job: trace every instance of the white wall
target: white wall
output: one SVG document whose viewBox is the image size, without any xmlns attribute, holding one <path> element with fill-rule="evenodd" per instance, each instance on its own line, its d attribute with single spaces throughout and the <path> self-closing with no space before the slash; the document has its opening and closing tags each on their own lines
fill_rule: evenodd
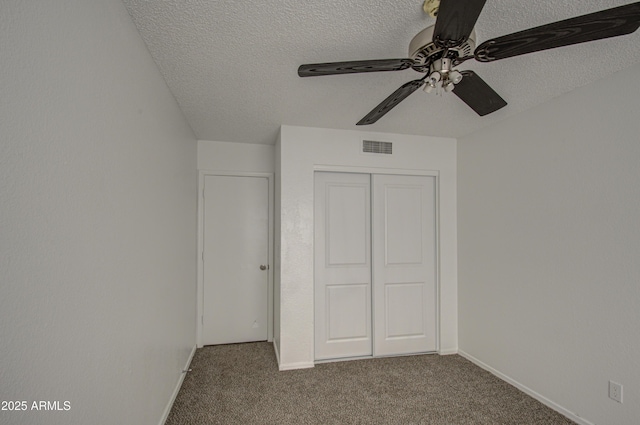
<svg viewBox="0 0 640 425">
<path fill-rule="evenodd" d="M 70 401 L 71 411 L 0 412 L 0 424 L 159 424 L 195 342 L 196 186 L 196 141 L 120 0 L 98 1 L 74 0 L 44 1 L 4 0 L 0 6 L 0 188 L 0 399 L 34 401 Z"/>
<path fill-rule="evenodd" d="M 200 140 L 198 143 L 198 169 L 206 171 L 244 172 L 267 173 L 274 173 L 275 167 L 275 146 L 254 144 L 211 141 L 206 141 Z"/>
<path fill-rule="evenodd" d="M 395 170 L 438 171 L 440 182 L 440 313 L 440 351 L 444 353 L 456 352 L 457 346 L 456 179 L 456 143 L 454 139 L 379 133 L 282 126 L 277 148 L 279 152 L 278 164 L 280 183 L 280 190 L 276 201 L 280 209 L 275 228 L 280 228 L 280 241 L 276 240 L 276 258 L 280 257 L 277 263 L 276 291 L 280 291 L 279 355 L 281 369 L 313 366 L 314 357 L 313 342 L 314 338 L 313 315 L 313 216 L 314 170 L 330 167 L 348 167 L 366 172 L 374 172 Z M 393 143 L 394 154 L 390 156 L 361 154 L 362 139 L 389 141 Z"/>
<path fill-rule="evenodd" d="M 274 254 L 273 258 L 274 302 L 273 308 L 274 314 L 274 330 L 273 341 L 276 355 L 278 356 L 278 363 L 280 363 L 279 355 L 280 351 L 279 347 L 281 338 L 281 324 L 280 320 L 281 316 L 281 256 L 281 248 L 282 244 L 281 239 L 281 179 L 281 132 L 279 131 L 277 136 L 275 150 L 275 194 L 274 217 Z"/>
<path fill-rule="evenodd" d="M 569 414 L 574 413 L 594 424 L 619 425 L 637 423 L 640 416 L 640 276 L 640 115 L 640 66 L 636 66 L 472 135 L 458 140 L 458 193 L 460 350 L 548 400 Z M 608 399 L 608 380 L 624 384 L 624 404 Z"/>
</svg>

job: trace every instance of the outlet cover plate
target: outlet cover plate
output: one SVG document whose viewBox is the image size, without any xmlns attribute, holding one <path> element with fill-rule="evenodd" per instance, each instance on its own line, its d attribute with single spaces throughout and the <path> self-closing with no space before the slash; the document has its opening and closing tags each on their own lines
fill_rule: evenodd
<svg viewBox="0 0 640 425">
<path fill-rule="evenodd" d="M 618 402 L 621 403 L 623 402 L 623 388 L 621 384 L 611 381 L 609 381 L 609 398 L 613 399 L 613 400 Z"/>
</svg>

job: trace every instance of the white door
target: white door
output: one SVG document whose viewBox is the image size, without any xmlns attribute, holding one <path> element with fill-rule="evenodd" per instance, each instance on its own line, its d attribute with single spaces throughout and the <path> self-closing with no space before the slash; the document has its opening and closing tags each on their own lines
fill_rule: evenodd
<svg viewBox="0 0 640 425">
<path fill-rule="evenodd" d="M 374 315 L 374 355 L 379 356 L 436 351 L 437 310 L 436 297 L 436 190 L 434 177 L 419 176 L 373 175 L 373 273 Z"/>
<path fill-rule="evenodd" d="M 268 294 L 269 188 L 268 179 L 264 177 L 224 176 L 207 175 L 204 179 L 204 203 L 203 306 L 202 343 L 206 345 L 268 340 Z"/>
<path fill-rule="evenodd" d="M 366 174 L 332 173 L 317 172 L 315 176 L 314 234 L 315 262 L 315 354 L 316 360 L 372 355 L 371 331 L 371 251 L 370 202 L 370 176 Z"/>
</svg>

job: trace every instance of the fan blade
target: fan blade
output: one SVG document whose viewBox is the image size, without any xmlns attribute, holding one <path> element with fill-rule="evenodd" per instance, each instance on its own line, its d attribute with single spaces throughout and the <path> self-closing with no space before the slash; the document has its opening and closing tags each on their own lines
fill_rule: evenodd
<svg viewBox="0 0 640 425">
<path fill-rule="evenodd" d="M 421 79 L 408 82 L 402 86 L 378 105 L 355 125 L 366 125 L 373 124 L 407 97 L 419 88 L 424 85 L 424 80 Z"/>
<path fill-rule="evenodd" d="M 481 44 L 474 52 L 475 59 L 482 62 L 487 62 L 544 50 L 606 38 L 620 36 L 634 32 L 640 25 L 640 1 L 631 4 L 581 16 L 529 29 L 489 40 Z"/>
<path fill-rule="evenodd" d="M 397 71 L 406 69 L 411 67 L 415 63 L 410 59 L 384 59 L 380 60 L 373 60 L 353 61 L 326 63 L 309 64 L 301 65 L 298 69 L 298 76 L 303 77 L 356 73 L 391 71 Z"/>
<path fill-rule="evenodd" d="M 496 111 L 507 105 L 507 102 L 502 99 L 491 87 L 474 72 L 466 70 L 461 72 L 463 76 L 462 80 L 456 85 L 453 91 L 459 98 L 475 111 L 478 115 L 483 116 Z"/>
<path fill-rule="evenodd" d="M 441 0 L 434 31 L 433 40 L 436 45 L 449 48 L 458 46 L 467 40 L 487 0 Z"/>
</svg>

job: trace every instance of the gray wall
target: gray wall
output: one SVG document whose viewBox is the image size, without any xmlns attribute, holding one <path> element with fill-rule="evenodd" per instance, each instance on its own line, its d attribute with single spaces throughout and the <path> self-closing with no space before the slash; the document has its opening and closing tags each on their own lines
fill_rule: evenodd
<svg viewBox="0 0 640 425">
<path fill-rule="evenodd" d="M 458 141 L 459 323 L 459 345 L 462 352 L 478 360 L 554 404 L 595 424 L 635 424 L 640 416 L 640 337 L 640 187 L 640 65 L 575 91 Z M 624 384 L 624 404 L 608 399 L 608 380 Z"/>
<path fill-rule="evenodd" d="M 195 342 L 196 186 L 196 141 L 120 0 L 97 1 L 61 0 L 55 2 L 4 0 L 0 6 L 0 205 L 0 400 L 27 400 L 28 412 L 0 412 L 0 424 L 159 424 Z M 70 411 L 30 411 L 34 401 L 70 401 Z"/>
</svg>

